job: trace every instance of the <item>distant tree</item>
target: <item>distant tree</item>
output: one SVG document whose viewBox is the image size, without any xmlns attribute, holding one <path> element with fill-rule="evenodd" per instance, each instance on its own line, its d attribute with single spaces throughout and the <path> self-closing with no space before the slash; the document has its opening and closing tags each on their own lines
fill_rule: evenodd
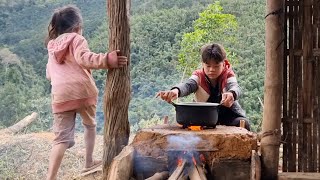
<svg viewBox="0 0 320 180">
<path fill-rule="evenodd" d="M 228 58 L 232 58 L 235 56 L 232 52 L 228 51 L 227 45 L 229 45 L 236 42 L 236 33 L 238 26 L 235 16 L 230 14 L 224 14 L 221 6 L 219 2 L 209 5 L 206 10 L 205 10 L 199 14 L 199 18 L 195 22 L 193 26 L 195 31 L 188 33 L 184 33 L 181 43 L 181 49 L 179 55 L 179 67 L 182 71 L 186 70 L 186 73 L 189 74 L 196 68 L 199 66 L 200 61 L 200 57 L 199 50 L 201 46 L 207 43 L 220 43 L 226 47 L 228 54 Z"/>
</svg>

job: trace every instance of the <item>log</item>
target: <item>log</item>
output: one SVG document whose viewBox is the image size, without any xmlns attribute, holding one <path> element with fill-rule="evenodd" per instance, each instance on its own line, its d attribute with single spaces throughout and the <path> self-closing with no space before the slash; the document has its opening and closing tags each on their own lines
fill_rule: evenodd
<svg viewBox="0 0 320 180">
<path fill-rule="evenodd" d="M 260 180 L 261 178 L 261 164 L 260 157 L 255 150 L 252 150 L 251 165 L 251 180 Z"/>
<path fill-rule="evenodd" d="M 38 116 L 39 115 L 35 112 L 31 113 L 33 114 L 27 116 L 23 119 L 21 120 L 17 123 L 7 128 L 0 130 L 0 134 L 15 134 L 19 132 L 26 127 L 35 120 Z"/>
<path fill-rule="evenodd" d="M 189 176 L 190 180 L 207 180 L 207 179 L 203 170 L 200 166 L 196 165 L 192 165 L 191 170 L 190 168 Z"/>
<path fill-rule="evenodd" d="M 147 180 L 164 180 L 168 179 L 169 175 L 169 172 L 168 171 L 164 171 L 162 172 L 158 172 L 156 173 L 152 176 L 146 179 Z"/>
<path fill-rule="evenodd" d="M 133 168 L 134 150 L 135 149 L 131 146 L 126 146 L 120 153 L 119 155 L 114 158 L 110 166 L 108 177 L 108 179 L 124 180 L 128 180 L 132 176 Z"/>
<path fill-rule="evenodd" d="M 175 170 L 169 178 L 168 180 L 175 180 L 179 179 L 179 178 L 182 174 L 186 165 L 186 161 L 187 160 L 183 159 L 181 164 L 178 165 Z"/>
</svg>

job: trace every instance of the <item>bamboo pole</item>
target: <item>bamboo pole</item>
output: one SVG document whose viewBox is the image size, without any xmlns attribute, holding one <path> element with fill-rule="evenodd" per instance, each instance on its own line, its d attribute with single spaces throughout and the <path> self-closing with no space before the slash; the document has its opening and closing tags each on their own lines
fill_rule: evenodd
<svg viewBox="0 0 320 180">
<path fill-rule="evenodd" d="M 283 62 L 282 64 L 283 56 L 283 42 L 282 44 L 283 36 L 283 14 L 282 10 L 284 1 L 274 0 L 267 0 L 267 4 L 266 29 L 266 67 L 265 78 L 264 105 L 262 129 L 261 149 L 262 157 L 262 179 L 277 179 L 278 172 L 279 154 L 280 137 L 281 113 L 282 90 Z"/>
</svg>

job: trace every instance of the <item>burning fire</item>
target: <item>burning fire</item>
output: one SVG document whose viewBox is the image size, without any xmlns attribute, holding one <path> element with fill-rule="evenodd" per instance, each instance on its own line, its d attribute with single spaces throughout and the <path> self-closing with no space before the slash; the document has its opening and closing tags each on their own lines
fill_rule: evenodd
<svg viewBox="0 0 320 180">
<path fill-rule="evenodd" d="M 187 177 L 192 180 L 192 179 L 207 180 L 207 176 L 206 175 L 208 172 L 206 168 L 205 167 L 205 156 L 202 154 L 197 153 L 199 152 L 187 151 L 183 151 L 178 157 L 176 167 L 169 179 L 184 179 Z"/>
<path fill-rule="evenodd" d="M 188 129 L 192 131 L 198 131 L 203 130 L 203 127 L 201 126 L 188 126 Z"/>
</svg>

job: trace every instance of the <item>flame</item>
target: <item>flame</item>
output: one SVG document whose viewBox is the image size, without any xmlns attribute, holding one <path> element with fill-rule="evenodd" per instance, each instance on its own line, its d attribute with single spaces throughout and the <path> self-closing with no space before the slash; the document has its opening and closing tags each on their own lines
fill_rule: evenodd
<svg viewBox="0 0 320 180">
<path fill-rule="evenodd" d="M 203 130 L 203 127 L 201 126 L 188 126 L 188 129 L 194 131 L 198 131 Z"/>
</svg>

